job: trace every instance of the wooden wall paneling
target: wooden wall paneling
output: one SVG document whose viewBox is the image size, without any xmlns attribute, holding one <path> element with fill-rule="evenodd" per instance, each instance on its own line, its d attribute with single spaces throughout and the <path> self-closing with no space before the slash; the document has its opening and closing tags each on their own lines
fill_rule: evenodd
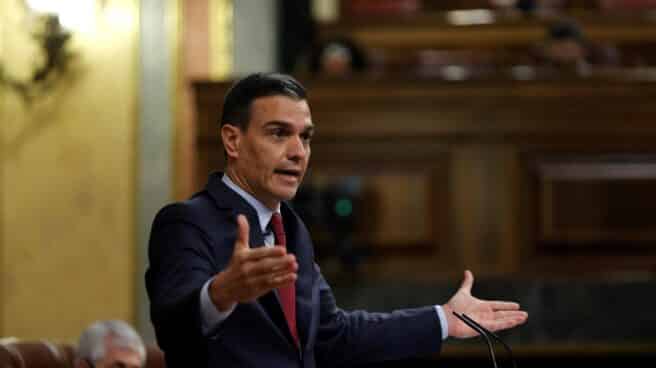
<svg viewBox="0 0 656 368">
<path fill-rule="evenodd" d="M 615 266 L 609 257 L 554 254 L 539 247 L 539 214 L 546 210 L 536 193 L 544 189 L 554 188 L 536 174 L 535 160 L 541 157 L 587 157 L 595 159 L 616 155 L 631 157 L 656 154 L 656 127 L 652 124 L 656 111 L 656 86 L 653 82 L 610 78 L 571 79 L 532 81 L 497 80 L 448 83 L 431 80 L 390 79 L 314 80 L 304 81 L 310 93 L 310 103 L 317 131 L 313 144 L 311 170 L 318 175 L 367 174 L 384 184 L 386 175 L 415 175 L 433 183 L 427 195 L 434 204 L 430 222 L 437 228 L 448 228 L 437 237 L 438 252 L 421 251 L 428 269 L 448 257 L 449 262 L 440 272 L 449 273 L 466 266 L 487 274 L 508 274 L 518 272 L 554 272 L 572 270 L 587 264 L 589 270 L 599 272 L 600 267 L 645 269 L 650 267 L 649 259 L 620 254 L 623 264 Z M 214 121 L 228 84 L 200 82 L 195 85 L 200 118 L 198 144 L 201 155 L 199 178 L 212 168 L 220 167 L 222 156 Z M 384 274 L 394 259 L 370 267 Z M 387 253 L 401 248 L 385 247 Z"/>
<path fill-rule="evenodd" d="M 496 266 L 494 270 L 495 274 L 511 274 L 521 271 L 522 233 L 521 217 L 522 196 L 521 175 L 521 163 L 516 148 L 508 144 L 500 144 L 497 148 L 497 165 L 493 168 L 498 189 L 496 193 L 498 197 L 498 206 L 493 214 L 498 216 L 497 228 L 499 233 L 499 240 Z"/>
<path fill-rule="evenodd" d="M 461 268 L 465 267 L 479 272 L 484 260 L 484 253 L 487 253 L 484 235 L 489 228 L 486 222 L 486 205 L 485 190 L 487 181 L 485 175 L 486 156 L 482 146 L 466 146 L 453 149 L 451 186 L 454 205 L 454 245 L 458 250 L 458 256 L 452 260 Z"/>
<path fill-rule="evenodd" d="M 342 142 L 317 138 L 313 143 L 311 166 L 312 178 L 307 178 L 306 183 L 315 180 L 326 183 L 346 178 L 357 178 L 365 188 L 367 204 L 365 216 L 369 219 L 364 234 L 360 234 L 360 241 L 371 246 L 372 258 L 365 266 L 369 276 L 383 279 L 400 275 L 411 279 L 434 278 L 441 270 L 453 268 L 450 263 L 456 253 L 452 241 L 451 223 L 450 158 L 443 144 L 428 141 L 420 142 L 401 139 L 346 139 Z M 315 120 L 323 115 L 315 109 L 313 116 Z M 320 137 L 323 132 L 321 123 L 317 123 Z"/>
<path fill-rule="evenodd" d="M 656 202 L 652 194 L 656 184 L 656 157 L 620 157 L 615 159 L 589 158 L 587 160 L 579 158 L 564 159 L 554 162 L 538 162 L 537 174 L 540 184 L 539 201 L 541 208 L 542 226 L 538 235 L 542 246 L 549 247 L 567 246 L 576 247 L 597 247 L 606 244 L 613 250 L 622 252 L 627 245 L 655 248 L 656 242 L 656 222 L 650 214 L 656 211 Z"/>
<path fill-rule="evenodd" d="M 634 151 L 620 150 L 611 146 L 605 149 L 597 148 L 597 152 L 589 151 L 583 154 L 574 150 L 533 153 L 525 156 L 529 163 L 524 178 L 526 206 L 523 212 L 528 215 L 524 225 L 529 231 L 526 240 L 532 248 L 525 255 L 526 264 L 546 268 L 544 272 L 577 272 L 624 271 L 634 269 L 653 269 L 656 262 L 656 224 L 650 215 L 656 208 L 652 193 L 656 187 L 656 150 L 640 151 L 637 147 Z M 554 262 L 559 262 L 557 268 L 553 267 Z"/>
</svg>

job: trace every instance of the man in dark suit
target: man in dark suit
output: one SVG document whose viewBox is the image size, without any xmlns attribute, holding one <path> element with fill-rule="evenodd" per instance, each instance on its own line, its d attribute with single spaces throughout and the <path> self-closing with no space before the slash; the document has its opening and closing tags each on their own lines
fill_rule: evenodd
<svg viewBox="0 0 656 368">
<path fill-rule="evenodd" d="M 338 308 L 330 288 L 315 262 L 310 236 L 302 221 L 285 202 L 293 198 L 305 174 L 310 156 L 310 143 L 314 129 L 304 88 L 293 78 L 278 74 L 253 74 L 237 82 L 226 95 L 221 120 L 221 137 L 227 161 L 225 172 L 211 175 L 206 188 L 187 201 L 166 206 L 158 214 L 153 224 L 149 248 L 149 268 L 146 275 L 146 284 L 151 304 L 151 315 L 160 347 L 164 350 L 168 367 L 288 367 L 347 366 L 406 357 L 438 351 L 446 336 L 462 337 L 475 336 L 475 332 L 452 316 L 452 311 L 465 312 L 491 330 L 510 328 L 524 322 L 527 316 L 516 303 L 480 300 L 470 294 L 474 276 L 467 270 L 461 287 L 446 305 L 401 310 L 390 313 L 347 312 Z"/>
</svg>

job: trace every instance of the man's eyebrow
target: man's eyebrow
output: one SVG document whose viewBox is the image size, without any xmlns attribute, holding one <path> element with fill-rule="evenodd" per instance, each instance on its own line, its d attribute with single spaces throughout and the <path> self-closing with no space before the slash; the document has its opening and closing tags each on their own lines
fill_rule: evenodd
<svg viewBox="0 0 656 368">
<path fill-rule="evenodd" d="M 263 128 L 278 127 L 287 128 L 293 125 L 292 124 L 292 123 L 286 121 L 278 120 L 272 120 L 264 124 Z M 314 124 L 310 123 L 309 124 L 303 127 L 303 131 L 306 132 L 314 132 Z"/>
<path fill-rule="evenodd" d="M 265 123 L 263 127 L 265 128 L 272 127 L 287 127 L 293 125 L 290 123 L 285 121 L 279 120 L 273 120 L 266 123 Z"/>
</svg>

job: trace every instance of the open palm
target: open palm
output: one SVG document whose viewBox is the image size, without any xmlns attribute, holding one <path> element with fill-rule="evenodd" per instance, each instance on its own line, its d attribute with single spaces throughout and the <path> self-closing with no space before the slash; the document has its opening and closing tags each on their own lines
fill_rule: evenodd
<svg viewBox="0 0 656 368">
<path fill-rule="evenodd" d="M 454 316 L 452 312 L 464 313 L 491 331 L 497 331 L 512 328 L 524 323 L 528 319 L 528 314 L 524 311 L 520 310 L 519 304 L 514 302 L 481 300 L 471 295 L 471 291 L 474 280 L 473 274 L 468 270 L 464 274 L 464 280 L 458 290 L 443 308 L 448 322 L 448 326 L 449 336 L 460 338 L 465 338 L 479 335 L 478 333 Z"/>
</svg>

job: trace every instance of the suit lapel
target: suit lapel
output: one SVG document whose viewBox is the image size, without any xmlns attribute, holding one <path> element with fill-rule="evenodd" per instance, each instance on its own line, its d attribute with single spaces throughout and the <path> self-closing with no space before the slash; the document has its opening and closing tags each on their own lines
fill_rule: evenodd
<svg viewBox="0 0 656 368">
<path fill-rule="evenodd" d="M 219 208 L 232 212 L 232 217 L 235 222 L 238 214 L 243 214 L 247 217 L 249 224 L 249 247 L 254 248 L 264 246 L 264 236 L 261 232 L 261 226 L 255 209 L 238 194 L 229 188 L 222 180 L 223 173 L 218 172 L 212 174 L 209 179 L 206 189 Z M 274 330 L 293 347 L 294 346 L 293 339 L 289 330 L 285 316 L 277 294 L 274 290 L 258 298 L 255 304 L 265 317 L 265 319 Z M 297 308 L 297 316 L 299 312 Z"/>
<path fill-rule="evenodd" d="M 256 210 L 238 194 L 232 190 L 222 181 L 223 173 L 218 172 L 211 174 L 206 189 L 214 201 L 217 206 L 221 209 L 229 211 L 233 213 L 233 222 L 238 214 L 242 214 L 246 216 L 249 223 L 249 244 L 252 248 L 264 245 L 264 238 L 260 231 L 261 227 L 259 221 Z"/>
<path fill-rule="evenodd" d="M 284 202 L 281 206 L 281 211 L 284 220 L 285 232 L 287 236 L 287 243 L 288 251 L 295 254 L 299 266 L 298 273 L 298 277 L 296 283 L 296 304 L 297 328 L 302 347 L 306 345 L 308 341 L 308 333 L 310 322 L 312 318 L 312 306 L 313 264 L 314 260 L 311 242 L 308 235 L 296 214 Z"/>
</svg>

